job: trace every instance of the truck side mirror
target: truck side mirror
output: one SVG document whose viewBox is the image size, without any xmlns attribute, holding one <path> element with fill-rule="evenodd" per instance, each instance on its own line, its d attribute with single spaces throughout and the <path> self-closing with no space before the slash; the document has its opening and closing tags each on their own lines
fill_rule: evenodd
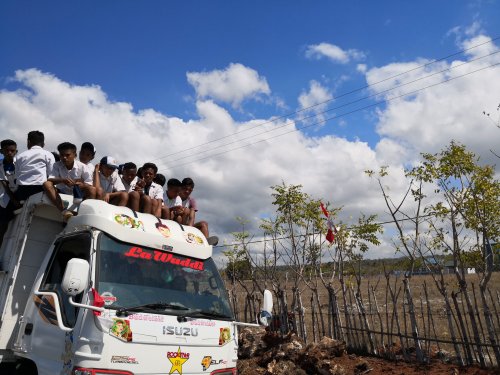
<svg viewBox="0 0 500 375">
<path fill-rule="evenodd" d="M 76 303 L 72 298 L 85 291 L 89 285 L 90 266 L 88 261 L 78 258 L 72 258 L 67 264 L 63 277 L 62 284 L 62 289 L 64 293 L 68 295 L 70 304 L 76 307 L 88 309 L 99 312 L 103 312 L 105 308 L 84 304 Z"/>
<path fill-rule="evenodd" d="M 267 288 L 264 292 L 262 309 L 259 315 L 259 323 L 262 325 L 267 327 L 270 323 L 270 321 L 272 317 L 273 301 L 272 294 Z"/>
<path fill-rule="evenodd" d="M 208 280 L 210 288 L 216 290 L 214 289 L 218 289 L 218 285 L 216 280 L 215 277 L 211 276 Z"/>
<path fill-rule="evenodd" d="M 72 258 L 67 264 L 63 277 L 62 284 L 62 288 L 65 294 L 70 295 L 68 296 L 73 297 L 81 293 L 88 287 L 89 283 L 89 275 L 90 265 L 86 260 L 78 258 Z"/>
</svg>

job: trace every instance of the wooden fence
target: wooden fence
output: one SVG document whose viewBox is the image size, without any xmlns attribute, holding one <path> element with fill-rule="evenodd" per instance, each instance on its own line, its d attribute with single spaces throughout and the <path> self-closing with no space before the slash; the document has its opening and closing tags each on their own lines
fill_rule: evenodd
<svg viewBox="0 0 500 375">
<path fill-rule="evenodd" d="M 275 290 L 274 318 L 272 328 L 284 334 L 294 331 L 307 342 L 320 340 L 323 335 L 344 341 L 350 350 L 360 353 L 375 355 L 395 360 L 426 362 L 436 358 L 462 365 L 478 364 L 482 367 L 499 367 L 500 360 L 500 273 L 495 272 L 490 283 L 491 289 L 480 290 L 474 275 L 470 275 L 465 286 L 458 287 L 452 275 L 445 275 L 443 280 L 447 290 L 439 289 L 431 276 L 414 276 L 410 278 L 390 276 L 366 278 L 361 282 L 354 280 L 344 280 L 328 287 L 321 286 L 315 290 L 302 285 L 298 287 Z M 260 305 L 261 288 L 264 282 L 256 280 L 229 285 L 231 301 L 238 320 L 254 321 Z"/>
</svg>

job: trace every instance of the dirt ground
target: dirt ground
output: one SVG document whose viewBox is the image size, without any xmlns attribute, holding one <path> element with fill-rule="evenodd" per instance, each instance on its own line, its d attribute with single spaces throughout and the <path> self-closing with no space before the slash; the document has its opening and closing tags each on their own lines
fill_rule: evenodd
<svg viewBox="0 0 500 375">
<path fill-rule="evenodd" d="M 336 358 L 332 363 L 342 366 L 346 374 L 393 375 L 420 375 L 425 374 L 434 375 L 455 375 L 462 374 L 475 375 L 500 374 L 500 369 L 488 370 L 472 367 L 468 367 L 462 368 L 455 365 L 442 363 L 436 360 L 431 365 L 419 365 L 406 363 L 401 361 L 397 362 L 393 362 L 378 358 L 357 356 L 352 354 Z"/>
<path fill-rule="evenodd" d="M 240 335 L 238 370 L 239 375 L 306 375 L 310 374 L 329 375 L 359 375 L 363 374 L 378 375 L 415 375 L 419 374 L 454 375 L 464 374 L 473 375 L 481 375 L 500 374 L 500 369 L 481 369 L 477 367 L 460 367 L 452 363 L 444 363 L 441 359 L 432 358 L 429 365 L 421 365 L 414 363 L 407 363 L 401 360 L 391 361 L 373 357 L 361 356 L 348 353 L 344 343 L 325 337 L 318 343 L 305 345 L 298 337 L 292 334 L 283 338 L 263 330 L 243 329 Z M 446 361 L 452 362 L 451 358 Z"/>
</svg>

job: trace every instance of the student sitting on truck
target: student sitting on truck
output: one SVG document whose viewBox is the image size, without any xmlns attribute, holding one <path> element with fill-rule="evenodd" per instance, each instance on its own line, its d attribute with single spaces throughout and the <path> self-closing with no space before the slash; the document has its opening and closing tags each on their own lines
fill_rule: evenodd
<svg viewBox="0 0 500 375">
<path fill-rule="evenodd" d="M 123 163 L 121 176 L 122 182 L 127 192 L 130 193 L 132 190 L 132 184 L 136 182 L 138 178 L 137 175 L 137 165 L 132 162 L 128 162 L 124 164 Z"/>
<path fill-rule="evenodd" d="M 43 184 L 51 173 L 55 160 L 51 152 L 43 149 L 44 145 L 44 134 L 39 131 L 32 131 L 28 133 L 27 145 L 28 149 L 17 156 L 15 164 L 15 170 L 17 190 L 14 195 L 18 201 L 23 201 L 29 198 L 30 196 L 43 191 Z"/>
<path fill-rule="evenodd" d="M 130 207 L 132 210 L 152 214 L 157 217 L 160 217 L 163 199 L 163 190 L 161 186 L 153 182 L 154 179 L 158 170 L 156 165 L 152 163 L 145 163 L 141 168 L 142 178 L 131 184 L 132 191 L 129 194 L 131 200 Z"/>
<path fill-rule="evenodd" d="M 182 201 L 179 194 L 181 187 L 181 182 L 177 179 L 173 178 L 168 180 L 167 185 L 167 189 L 164 195 L 163 199 L 164 203 L 162 209 L 162 219 L 175 220 L 182 224 L 184 221 L 184 215 L 186 214 L 182 206 Z"/>
<path fill-rule="evenodd" d="M 85 164 L 76 159 L 77 148 L 73 143 L 65 142 L 58 145 L 58 150 L 61 160 L 55 163 L 52 172 L 47 180 L 43 185 L 45 191 L 48 197 L 51 201 L 63 214 L 64 220 L 67 221 L 73 214 L 71 211 L 65 210 L 62 200 L 59 194 L 61 193 L 75 196 L 75 198 L 90 198 L 94 199 L 96 196 L 96 189 L 92 184 L 92 179 Z"/>
<path fill-rule="evenodd" d="M 96 198 L 118 206 L 126 206 L 128 201 L 128 195 L 120 177 L 117 172 L 118 164 L 114 158 L 110 156 L 105 156 L 100 161 L 100 163 L 95 165 L 93 180 L 93 184 L 96 189 Z"/>
<path fill-rule="evenodd" d="M 9 139 L 1 140 L 0 147 L 1 147 L 0 152 L 4 157 L 0 166 L 0 246 L 1 246 L 5 232 L 7 231 L 9 221 L 14 217 L 13 210 L 20 207 L 19 203 L 15 198 L 13 193 L 16 189 L 15 174 L 15 167 L 14 163 L 17 150 L 17 145 L 15 141 Z"/>
<path fill-rule="evenodd" d="M 191 194 L 194 189 L 194 182 L 191 178 L 187 177 L 182 180 L 182 184 L 181 189 L 179 195 L 182 200 L 182 205 L 187 212 L 186 219 L 183 223 L 187 225 L 193 226 L 197 228 L 204 234 L 207 239 L 207 241 L 210 245 L 215 246 L 218 242 L 218 236 L 209 236 L 208 223 L 204 221 L 195 222 L 195 217 L 197 210 L 198 212 L 196 201 L 195 199 L 191 197 Z"/>
<path fill-rule="evenodd" d="M 57 151 L 53 151 L 51 152 L 54 157 L 55 162 L 61 161 L 60 160 L 60 156 L 58 152 Z"/>
<path fill-rule="evenodd" d="M 93 178 L 94 168 L 95 168 L 93 164 L 90 162 L 94 159 L 96 151 L 96 150 L 93 144 L 89 142 L 84 142 L 81 146 L 79 154 L 79 161 L 86 165 L 86 166 L 91 177 L 92 178 Z"/>
<path fill-rule="evenodd" d="M 152 181 L 159 185 L 163 188 L 166 182 L 166 178 L 163 174 L 157 173 L 155 179 Z"/>
<path fill-rule="evenodd" d="M 145 183 L 144 180 L 140 179 L 136 172 L 138 172 L 136 164 L 132 162 L 128 162 L 120 166 L 121 172 L 121 176 L 122 182 L 128 194 L 128 202 L 127 206 L 134 210 L 138 207 L 140 207 L 140 193 L 133 191 L 138 190 L 142 191 Z"/>
<path fill-rule="evenodd" d="M 186 216 L 186 220 L 182 223 L 187 225 L 194 226 L 195 222 L 195 215 L 198 210 L 197 207 L 196 200 L 190 195 L 194 189 L 194 182 L 191 178 L 187 177 L 182 180 L 181 187 L 179 194 L 181 198 L 182 202 L 182 207 L 189 212 Z"/>
</svg>

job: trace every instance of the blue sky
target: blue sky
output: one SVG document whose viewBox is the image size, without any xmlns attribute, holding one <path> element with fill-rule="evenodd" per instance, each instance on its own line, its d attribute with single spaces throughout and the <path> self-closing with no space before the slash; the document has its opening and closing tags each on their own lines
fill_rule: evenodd
<svg viewBox="0 0 500 375">
<path fill-rule="evenodd" d="M 498 50 L 500 31 L 500 1 L 359 1 L 355 2 L 319 1 L 6 1 L 0 3 L 0 127 L 4 135 L 21 141 L 28 130 L 38 128 L 48 134 L 47 147 L 54 149 L 59 142 L 92 140 L 98 147 L 98 157 L 112 153 L 123 161 L 133 160 L 139 164 L 153 159 L 167 177 L 190 175 L 199 183 L 198 196 L 215 231 L 230 240 L 229 232 L 236 229 L 233 217 L 242 215 L 254 220 L 255 229 L 260 217 L 271 215 L 269 186 L 282 182 L 301 183 L 309 194 L 345 206 L 346 219 L 371 209 L 384 215 L 376 189 L 363 179 L 362 169 L 390 164 L 399 172 L 418 158 L 418 152 L 436 152 L 453 138 L 466 143 L 487 161 L 494 160 L 488 150 L 497 133 L 481 114 L 484 109 L 493 111 L 500 100 L 500 74 L 497 66 L 394 102 L 385 102 L 390 96 L 381 90 L 436 72 L 439 83 L 454 74 L 439 71 Z M 433 60 L 478 45 L 482 47 L 396 79 L 390 78 Z M 221 156 L 210 156 L 194 146 L 226 137 L 215 152 L 226 152 Z M 381 101 L 378 105 L 318 125 L 323 119 Z M 394 95 L 435 83 L 434 78 L 390 93 Z M 268 140 L 282 129 L 296 129 L 304 125 L 311 125 L 299 132 Z M 303 122 L 295 112 L 311 105 L 318 105 L 304 114 L 317 116 Z M 371 94 L 374 98 L 340 109 L 333 109 Z M 393 181 L 394 189 L 404 189 L 401 175 Z M 360 89 L 379 80 L 388 80 L 383 85 Z M 482 60 L 497 64 L 498 54 Z M 178 157 L 192 156 L 178 160 L 164 156 L 174 153 Z M 233 135 L 244 130 L 247 138 Z M 244 147 L 261 139 L 260 145 Z M 286 116 L 274 123 L 271 118 Z M 334 99 L 352 91 L 356 93 Z M 259 134 L 261 128 L 270 133 Z"/>
<path fill-rule="evenodd" d="M 96 84 L 102 87 L 111 100 L 131 102 L 135 109 L 153 108 L 167 114 L 184 117 L 194 113 L 192 102 L 186 102 L 185 97 L 194 95 L 186 80 L 186 72 L 219 70 L 234 61 L 253 68 L 266 77 L 275 95 L 283 99 L 291 111 L 297 107 L 296 98 L 311 79 L 335 82 L 345 75 L 350 77 L 338 90 L 342 93 L 364 85 L 364 76 L 357 74 L 353 65 L 334 65 L 326 59 L 312 62 L 303 55 L 307 46 L 323 42 L 332 42 L 342 48 L 355 48 L 366 53 L 365 64 L 374 66 L 421 57 L 438 58 L 457 51 L 454 34 L 446 35 L 456 25 L 471 25 L 480 14 L 483 27 L 491 33 L 499 30 L 498 19 L 500 8 L 498 2 L 419 1 L 415 2 L 387 1 L 382 3 L 370 1 L 352 2 L 324 1 L 257 1 L 253 2 L 205 1 L 108 1 L 104 2 L 88 1 L 73 2 L 61 1 L 4 1 L 0 4 L 2 57 L 0 76 L 3 81 L 16 70 L 36 67 L 42 71 L 51 73 L 63 80 L 77 85 Z M 249 112 L 269 116 L 288 112 L 270 104 L 266 106 L 259 104 L 250 106 Z"/>
</svg>

